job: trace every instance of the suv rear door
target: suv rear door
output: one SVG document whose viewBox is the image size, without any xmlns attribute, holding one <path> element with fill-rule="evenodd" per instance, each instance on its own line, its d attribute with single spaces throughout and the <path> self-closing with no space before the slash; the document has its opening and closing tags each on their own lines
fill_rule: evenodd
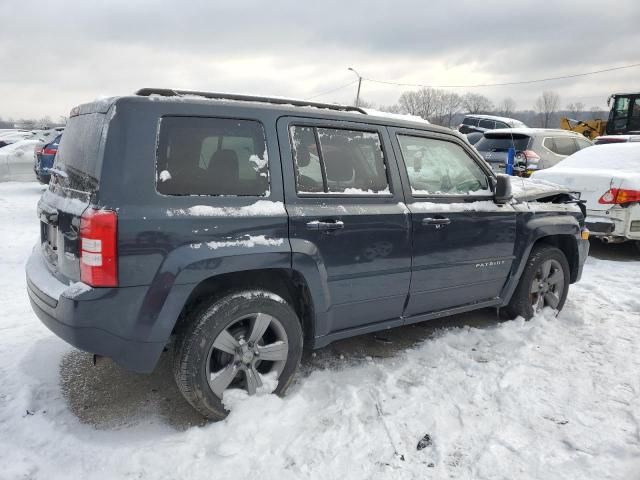
<svg viewBox="0 0 640 480">
<path fill-rule="evenodd" d="M 306 268 L 318 268 L 327 300 L 326 311 L 318 312 L 327 319 L 316 326 L 316 337 L 343 330 L 391 320 L 389 326 L 402 323 L 401 316 L 409 289 L 411 256 L 409 215 L 405 205 L 397 166 L 389 145 L 388 133 L 384 127 L 369 124 L 294 117 L 285 117 L 278 120 L 278 134 L 283 164 L 284 189 L 293 257 L 293 269 L 304 272 Z"/>
<path fill-rule="evenodd" d="M 474 145 L 477 150 L 489 164 L 494 171 L 503 173 L 505 172 L 509 148 L 513 147 L 517 153 L 530 149 L 531 137 L 525 134 L 520 133 L 502 132 L 486 132 L 483 138 Z"/>
<path fill-rule="evenodd" d="M 407 206 L 411 212 L 413 244 L 412 275 L 409 300 L 404 313 L 408 323 L 421 320 L 418 316 L 466 305 L 495 304 L 506 281 L 514 258 L 514 246 L 516 231 L 516 217 L 514 209 L 510 205 L 500 206 L 493 203 L 492 176 L 474 155 L 470 147 L 448 135 L 397 129 L 390 129 L 403 183 L 410 186 L 407 190 Z"/>
<path fill-rule="evenodd" d="M 55 160 L 51 182 L 38 203 L 38 213 L 41 229 L 41 244 L 43 256 L 50 269 L 61 281 L 80 281 L 80 248 L 79 239 L 80 217 L 91 201 L 93 195 L 97 192 L 99 187 L 105 136 L 102 131 L 107 128 L 107 117 L 104 112 L 90 111 L 75 115 L 69 118 L 65 133 L 62 137 Z"/>
</svg>

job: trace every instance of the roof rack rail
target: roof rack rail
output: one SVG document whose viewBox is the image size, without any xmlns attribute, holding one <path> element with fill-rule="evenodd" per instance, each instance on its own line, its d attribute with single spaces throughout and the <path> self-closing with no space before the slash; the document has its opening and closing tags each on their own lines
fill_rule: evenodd
<svg viewBox="0 0 640 480">
<path fill-rule="evenodd" d="M 196 91 L 161 88 L 142 88 L 135 92 L 136 95 L 143 96 L 158 95 L 168 97 L 190 95 L 195 95 L 210 99 L 230 100 L 239 101 L 258 102 L 282 105 L 291 105 L 303 107 L 311 107 L 350 112 L 356 112 L 366 114 L 366 111 L 358 107 L 307 101 L 283 98 L 222 93 Z"/>
</svg>

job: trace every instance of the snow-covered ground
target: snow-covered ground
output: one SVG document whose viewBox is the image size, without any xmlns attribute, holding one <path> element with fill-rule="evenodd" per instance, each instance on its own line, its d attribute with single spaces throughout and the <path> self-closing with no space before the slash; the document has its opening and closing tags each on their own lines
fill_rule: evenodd
<svg viewBox="0 0 640 480">
<path fill-rule="evenodd" d="M 571 287 L 567 308 L 557 319 L 545 315 L 528 322 L 520 320 L 497 323 L 487 311 L 456 318 L 455 327 L 437 330 L 425 325 L 396 329 L 375 337 L 387 346 L 380 348 L 372 335 L 346 341 L 306 356 L 302 371 L 284 399 L 270 395 L 248 398 L 237 403 L 226 421 L 189 428 L 180 418 L 198 418 L 175 393 L 168 367 L 164 376 L 131 375 L 108 363 L 90 368 L 88 355 L 76 352 L 41 325 L 29 307 L 22 268 L 39 232 L 34 206 L 43 188 L 34 183 L 0 183 L 0 312 L 0 479 L 246 479 L 377 479 L 449 478 L 508 479 L 640 479 L 640 263 L 629 249 L 613 258 L 589 258 L 582 282 Z M 415 445 L 427 433 L 432 443 L 419 451 Z"/>
</svg>

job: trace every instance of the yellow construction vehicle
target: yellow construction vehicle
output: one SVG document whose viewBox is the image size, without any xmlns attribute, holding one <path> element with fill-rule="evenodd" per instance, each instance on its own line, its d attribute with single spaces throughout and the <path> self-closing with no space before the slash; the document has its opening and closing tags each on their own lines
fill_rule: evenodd
<svg viewBox="0 0 640 480">
<path fill-rule="evenodd" d="M 583 121 L 574 120 L 564 117 L 560 119 L 560 128 L 580 133 L 589 139 L 593 139 L 598 136 L 607 134 L 608 135 L 640 134 L 640 93 L 617 93 L 610 96 L 606 104 L 611 107 L 608 121 L 598 119 Z"/>
<path fill-rule="evenodd" d="M 597 119 L 584 121 L 575 120 L 563 116 L 560 120 L 560 128 L 563 129 L 573 131 L 581 134 L 587 138 L 592 140 L 601 135 L 605 135 L 607 122 L 606 120 Z"/>
</svg>

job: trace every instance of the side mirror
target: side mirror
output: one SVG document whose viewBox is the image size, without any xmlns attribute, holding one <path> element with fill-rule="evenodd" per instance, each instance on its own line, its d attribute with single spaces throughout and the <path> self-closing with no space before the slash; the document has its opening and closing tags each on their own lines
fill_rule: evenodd
<svg viewBox="0 0 640 480">
<path fill-rule="evenodd" d="M 497 176 L 496 183 L 495 187 L 494 200 L 496 204 L 504 204 L 508 202 L 513 198 L 511 182 L 509 175 L 498 174 Z"/>
</svg>

